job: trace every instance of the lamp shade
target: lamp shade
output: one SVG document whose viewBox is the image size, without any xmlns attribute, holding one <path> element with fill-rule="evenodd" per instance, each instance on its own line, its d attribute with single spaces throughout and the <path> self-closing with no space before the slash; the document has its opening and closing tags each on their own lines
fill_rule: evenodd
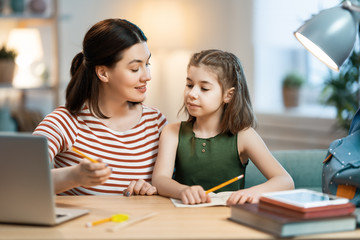
<svg viewBox="0 0 360 240">
<path fill-rule="evenodd" d="M 328 9 L 322 11 L 309 20 L 297 30 L 294 34 L 301 44 L 316 57 L 326 64 L 329 67 L 334 70 L 339 71 L 340 66 L 344 63 L 351 53 L 355 43 L 357 31 L 357 21 L 350 10 L 339 7 L 335 7 Z"/>
<path fill-rule="evenodd" d="M 42 80 L 36 74 L 35 68 L 36 64 L 42 59 L 43 55 L 43 51 L 41 38 L 39 30 L 35 28 L 16 28 L 11 30 L 9 36 L 7 44 L 9 48 L 17 49 L 18 55 L 15 61 L 17 65 L 17 70 L 13 82 L 14 86 L 19 87 L 24 87 L 24 88 L 40 86 Z"/>
<path fill-rule="evenodd" d="M 19 55 L 19 57 L 26 57 L 28 61 L 32 60 L 36 60 L 42 58 L 43 56 L 42 42 L 39 30 L 34 28 L 16 28 L 11 30 L 9 36 L 8 40 L 7 45 L 10 48 L 16 49 Z"/>
</svg>

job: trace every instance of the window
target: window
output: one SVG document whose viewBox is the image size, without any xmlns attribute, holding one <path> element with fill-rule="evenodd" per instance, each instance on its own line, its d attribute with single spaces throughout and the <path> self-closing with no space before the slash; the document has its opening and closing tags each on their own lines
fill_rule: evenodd
<svg viewBox="0 0 360 240">
<path fill-rule="evenodd" d="M 266 113 L 282 113 L 287 112 L 317 117 L 321 114 L 321 116 L 331 117 L 335 117 L 335 108 L 323 106 L 319 101 L 322 89 L 322 84 L 328 75 L 330 71 L 324 64 L 314 57 L 306 50 L 302 46 L 293 36 L 293 32 L 303 24 L 305 20 L 309 19 L 313 15 L 324 9 L 336 6 L 340 4 L 340 0 L 274 0 L 270 1 L 266 0 L 256 0 L 254 3 L 254 47 L 255 51 L 254 100 L 255 111 Z M 303 75 L 306 79 L 305 86 L 301 89 L 300 106 L 292 109 L 284 109 L 282 101 L 281 84 L 282 80 L 286 74 L 295 71 Z"/>
</svg>

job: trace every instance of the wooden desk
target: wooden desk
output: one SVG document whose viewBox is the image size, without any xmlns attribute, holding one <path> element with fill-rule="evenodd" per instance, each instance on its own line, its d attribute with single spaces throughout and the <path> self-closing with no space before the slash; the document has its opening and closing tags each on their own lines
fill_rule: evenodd
<svg viewBox="0 0 360 240">
<path fill-rule="evenodd" d="M 0 224 L 0 239 L 35 239 L 39 240 L 44 239 L 274 239 L 273 236 L 233 222 L 226 219 L 230 216 L 230 207 L 184 208 L 175 208 L 169 199 L 158 196 L 134 196 L 130 197 L 116 196 L 85 196 L 67 197 L 61 196 L 56 199 L 57 203 L 61 206 L 80 208 L 87 208 L 91 210 L 89 214 L 54 227 L 30 226 L 22 225 Z M 117 213 L 126 213 L 133 217 L 140 216 L 155 211 L 159 213 L 152 218 L 142 222 L 127 227 L 116 232 L 107 232 L 108 228 L 114 226 L 115 223 L 111 222 L 106 223 L 89 228 L 84 227 L 86 223 L 110 216 Z M 295 239 L 360 239 L 360 228 L 355 231 L 306 236 L 300 237 Z"/>
</svg>

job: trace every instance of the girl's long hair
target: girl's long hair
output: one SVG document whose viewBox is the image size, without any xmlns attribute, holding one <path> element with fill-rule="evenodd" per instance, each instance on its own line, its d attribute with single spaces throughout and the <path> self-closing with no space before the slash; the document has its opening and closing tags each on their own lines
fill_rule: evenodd
<svg viewBox="0 0 360 240">
<path fill-rule="evenodd" d="M 256 121 L 251 102 L 248 88 L 243 68 L 238 58 L 232 53 L 214 49 L 206 50 L 193 54 L 189 62 L 188 69 L 192 66 L 197 67 L 205 67 L 212 71 L 217 75 L 218 81 L 222 89 L 223 93 L 230 88 L 234 87 L 234 93 L 229 103 L 224 103 L 224 109 L 220 124 L 221 133 L 228 133 L 235 134 L 244 129 L 251 127 L 256 127 Z M 196 118 L 190 115 L 184 104 L 179 112 L 183 109 L 188 115 L 188 122 L 195 122 Z"/>
</svg>

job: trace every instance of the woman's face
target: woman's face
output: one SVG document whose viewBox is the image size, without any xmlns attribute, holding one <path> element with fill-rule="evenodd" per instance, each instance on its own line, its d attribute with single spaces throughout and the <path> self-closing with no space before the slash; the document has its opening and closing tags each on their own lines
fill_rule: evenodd
<svg viewBox="0 0 360 240">
<path fill-rule="evenodd" d="M 116 63 L 116 65 L 112 68 L 105 67 L 106 71 L 106 77 L 107 81 L 103 81 L 104 91 L 105 96 L 112 98 L 118 101 L 123 100 L 133 102 L 140 102 L 144 101 L 147 88 L 146 87 L 147 83 L 151 78 L 149 66 L 150 64 L 149 62 L 151 55 L 146 42 L 142 42 L 134 45 L 124 51 L 123 54 L 122 59 Z"/>
</svg>

